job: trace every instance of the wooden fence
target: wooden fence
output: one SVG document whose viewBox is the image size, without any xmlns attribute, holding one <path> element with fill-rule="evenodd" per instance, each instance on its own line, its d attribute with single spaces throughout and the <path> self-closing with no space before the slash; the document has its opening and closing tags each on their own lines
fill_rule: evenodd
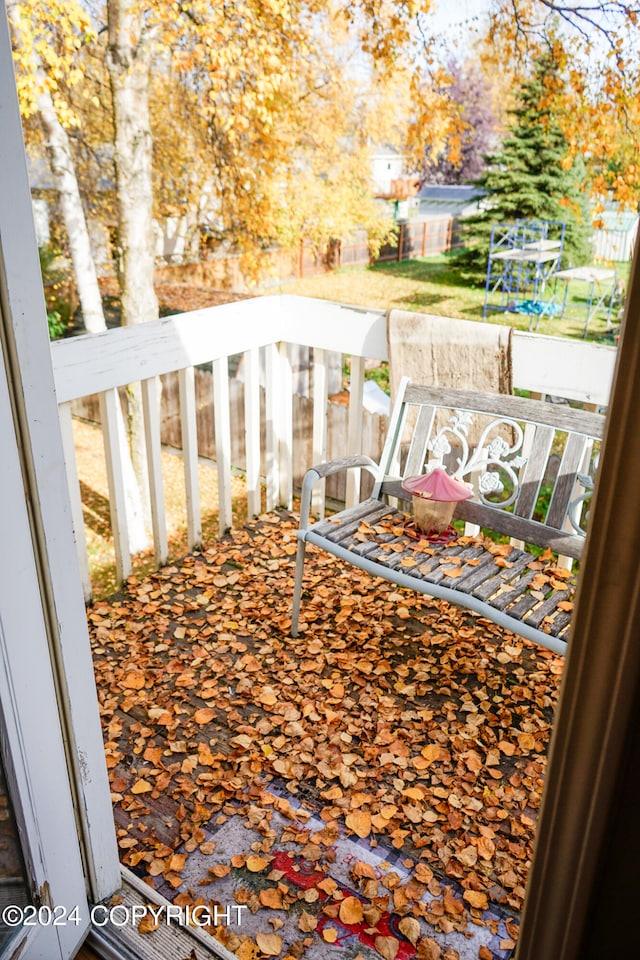
<svg viewBox="0 0 640 960">
<path fill-rule="evenodd" d="M 377 258 L 371 258 L 366 231 L 357 231 L 349 241 L 336 241 L 320 256 L 307 241 L 301 241 L 299 245 L 296 274 L 298 278 L 320 274 L 339 267 L 407 260 L 442 253 L 460 245 L 458 221 L 450 214 L 399 222 L 396 239 L 382 246 Z"/>
<path fill-rule="evenodd" d="M 321 253 L 309 241 L 301 240 L 294 252 L 275 249 L 264 251 L 258 255 L 265 277 L 275 283 L 323 274 L 336 268 L 406 260 L 442 253 L 460 245 L 458 221 L 450 214 L 399 222 L 396 239 L 382 246 L 377 258 L 371 258 L 366 231 L 362 230 L 353 234 L 349 241 L 334 241 Z M 156 271 L 156 279 L 166 282 L 186 280 L 224 290 L 243 290 L 248 286 L 239 254 L 216 254 L 198 263 L 167 266 Z"/>
<path fill-rule="evenodd" d="M 357 231 L 349 242 L 336 241 L 331 243 L 323 253 L 319 253 L 310 242 L 301 240 L 296 250 L 289 251 L 273 248 L 256 254 L 263 286 L 268 286 L 306 277 L 320 275 L 340 267 L 399 261 L 438 254 L 460 246 L 458 221 L 448 215 L 399 223 L 396 239 L 382 247 L 377 258 L 371 259 L 366 231 Z M 222 291 L 245 292 L 251 289 L 252 285 L 244 270 L 241 255 L 227 252 L 213 255 L 194 263 L 157 265 L 154 276 L 155 283 L 189 283 Z M 45 287 L 45 292 L 54 293 L 61 299 L 69 303 L 72 315 L 79 304 L 75 280 L 70 276 L 54 287 Z M 112 281 L 105 276 L 101 282 L 107 284 Z"/>
</svg>

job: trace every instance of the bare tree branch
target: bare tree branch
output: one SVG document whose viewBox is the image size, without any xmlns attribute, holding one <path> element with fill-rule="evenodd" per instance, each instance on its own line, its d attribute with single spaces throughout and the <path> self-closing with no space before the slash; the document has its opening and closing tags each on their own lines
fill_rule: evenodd
<svg viewBox="0 0 640 960">
<path fill-rule="evenodd" d="M 640 12 L 640 6 L 616 0 L 594 0 L 594 2 L 566 3 L 559 0 L 536 0 L 537 4 L 549 11 L 548 16 L 555 15 L 572 27 L 583 37 L 588 40 L 595 34 L 603 38 L 611 49 L 615 49 L 616 21 L 619 26 L 629 22 L 634 23 Z M 517 0 L 510 0 L 517 28 L 522 27 L 522 16 Z"/>
</svg>

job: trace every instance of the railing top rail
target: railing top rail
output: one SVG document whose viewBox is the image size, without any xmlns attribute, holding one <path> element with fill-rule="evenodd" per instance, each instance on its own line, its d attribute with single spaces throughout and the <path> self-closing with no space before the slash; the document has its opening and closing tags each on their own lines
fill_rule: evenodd
<svg viewBox="0 0 640 960">
<path fill-rule="evenodd" d="M 512 341 L 513 382 L 516 387 L 551 396 L 557 396 L 584 403 L 590 403 L 603 407 L 608 405 L 617 353 L 616 347 L 596 343 L 514 330 Z"/>
<path fill-rule="evenodd" d="M 280 339 L 282 325 L 278 309 L 278 298 L 266 297 L 240 301 L 164 318 L 135 326 L 114 328 L 98 334 L 89 334 L 54 342 L 51 347 L 58 402 L 63 402 L 109 389 L 245 351 Z"/>
<path fill-rule="evenodd" d="M 164 318 L 138 326 L 114 328 L 98 334 L 89 334 L 54 342 L 51 346 L 58 402 L 64 402 L 151 377 L 229 356 L 272 343 L 284 341 L 382 360 L 387 358 L 385 313 L 290 295 L 274 295 L 243 300 Z"/>
<path fill-rule="evenodd" d="M 275 342 L 289 342 L 381 361 L 388 360 L 386 312 L 286 294 L 252 298 L 169 317 L 134 327 L 121 327 L 55 342 L 51 346 L 57 398 L 61 403 L 140 380 L 240 353 Z M 616 354 L 615 348 L 585 342 L 514 331 L 512 344 L 514 385 L 519 388 L 605 406 L 608 401 Z"/>
</svg>

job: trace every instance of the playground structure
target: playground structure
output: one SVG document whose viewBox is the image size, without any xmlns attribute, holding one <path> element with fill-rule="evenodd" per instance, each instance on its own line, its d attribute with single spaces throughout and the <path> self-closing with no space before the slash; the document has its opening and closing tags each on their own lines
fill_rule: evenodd
<svg viewBox="0 0 640 960">
<path fill-rule="evenodd" d="M 587 292 L 585 298 L 586 312 L 583 339 L 587 336 L 590 319 L 599 311 L 604 313 L 608 332 L 612 331 L 612 312 L 616 298 L 620 297 L 615 270 L 602 267 L 581 266 L 556 272 L 555 282 L 564 281 L 564 293 L 562 301 L 559 305 L 559 315 L 563 316 L 566 308 L 569 286 L 572 281 L 587 285 Z M 554 284 L 554 298 L 556 293 Z"/>
<path fill-rule="evenodd" d="M 491 310 L 524 314 L 530 316 L 529 329 L 538 329 L 541 316 L 564 317 L 567 306 L 570 283 L 580 284 L 584 292 L 581 298 L 585 304 L 585 320 L 583 337 L 587 336 L 590 322 L 598 312 L 604 315 L 608 333 L 612 328 L 612 311 L 619 294 L 615 269 L 584 266 L 559 270 L 564 245 L 565 223 L 558 221 L 520 219 L 510 223 L 493 224 L 487 271 L 483 320 Z"/>
<path fill-rule="evenodd" d="M 531 316 L 530 328 L 534 318 L 546 314 L 560 314 L 563 308 L 554 301 L 554 297 L 544 300 L 548 282 L 557 273 L 562 255 L 565 231 L 565 222 L 556 221 L 519 219 L 511 223 L 498 223 L 493 225 L 492 230 L 487 271 L 483 317 L 485 321 L 489 311 L 526 313 Z"/>
</svg>

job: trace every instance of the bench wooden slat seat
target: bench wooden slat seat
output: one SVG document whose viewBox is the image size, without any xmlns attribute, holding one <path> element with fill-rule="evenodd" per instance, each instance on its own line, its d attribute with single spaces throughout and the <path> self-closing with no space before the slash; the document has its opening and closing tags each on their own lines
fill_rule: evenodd
<svg viewBox="0 0 640 960">
<path fill-rule="evenodd" d="M 537 571 L 529 567 L 537 562 L 532 554 L 514 547 L 505 558 L 465 537 L 449 545 L 418 543 L 403 532 L 406 515 L 391 506 L 381 513 L 379 501 L 368 500 L 369 512 L 346 510 L 333 516 L 328 523 L 336 528 L 323 535 L 311 529 L 305 539 L 366 571 L 376 573 L 402 586 L 467 607 L 489 617 L 488 606 L 494 610 L 491 619 L 503 626 L 538 642 L 541 625 L 544 621 L 544 644 L 563 652 L 569 625 L 569 616 L 558 604 L 572 602 L 575 589 L 575 577 L 571 577 L 562 591 L 547 586 L 546 593 L 532 586 Z M 398 528 L 398 534 L 375 532 L 383 524 Z M 359 529 L 368 539 L 364 542 L 358 539 Z M 552 638 L 559 639 L 562 646 L 553 643 Z M 384 569 L 371 569 L 373 564 Z M 455 576 L 447 575 L 447 571 L 453 571 Z M 508 566 L 498 565 L 500 560 Z"/>
<path fill-rule="evenodd" d="M 291 633 L 297 637 L 306 543 L 312 544 L 368 572 L 410 589 L 471 609 L 518 634 L 562 654 L 568 641 L 576 578 L 549 558 L 552 551 L 568 558 L 579 558 L 584 540 L 584 528 L 604 416 L 554 404 L 515 397 L 422 387 L 403 379 L 390 423 L 389 432 L 379 466 L 366 457 L 349 457 L 320 464 L 307 472 L 303 485 Z M 499 545 L 475 529 L 446 544 L 416 538 L 406 526 L 410 507 L 400 479 L 435 466 L 444 466 L 450 473 L 473 483 L 474 497 L 457 505 L 456 516 L 489 532 L 518 540 Z M 353 507 L 313 524 L 309 522 L 311 489 L 318 480 L 338 470 L 356 467 L 372 472 L 375 480 L 372 496 Z M 527 543 L 548 549 L 544 560 L 527 549 Z"/>
</svg>

